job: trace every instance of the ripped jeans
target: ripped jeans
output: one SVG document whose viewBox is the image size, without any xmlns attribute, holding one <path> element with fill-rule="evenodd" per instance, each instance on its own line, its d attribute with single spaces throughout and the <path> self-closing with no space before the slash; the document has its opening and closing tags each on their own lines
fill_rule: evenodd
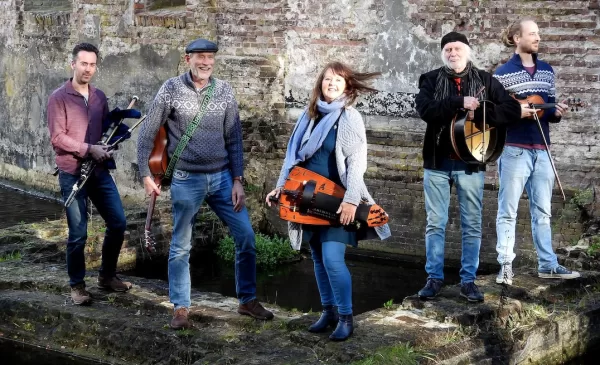
<svg viewBox="0 0 600 365">
<path fill-rule="evenodd" d="M 554 176 L 550 160 L 545 150 L 529 149 L 511 146 L 506 146 L 498 163 L 498 169 L 500 180 L 500 186 L 498 200 L 498 210 L 496 223 L 498 260 L 499 264 L 512 263 L 516 255 L 514 254 L 516 220 L 519 201 L 525 187 L 529 200 L 533 241 L 538 257 L 538 270 L 549 270 L 558 267 L 557 259 L 552 247 L 552 238 L 550 221 L 551 215 L 551 200 L 554 181 Z"/>
</svg>

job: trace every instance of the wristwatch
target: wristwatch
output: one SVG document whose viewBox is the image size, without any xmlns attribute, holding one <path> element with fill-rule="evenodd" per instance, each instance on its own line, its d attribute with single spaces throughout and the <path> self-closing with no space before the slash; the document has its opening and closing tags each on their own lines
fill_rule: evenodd
<svg viewBox="0 0 600 365">
<path fill-rule="evenodd" d="M 244 183 L 244 179 L 243 176 L 235 176 L 237 177 L 233 177 L 233 181 L 237 181 L 236 180 L 243 184 Z"/>
</svg>

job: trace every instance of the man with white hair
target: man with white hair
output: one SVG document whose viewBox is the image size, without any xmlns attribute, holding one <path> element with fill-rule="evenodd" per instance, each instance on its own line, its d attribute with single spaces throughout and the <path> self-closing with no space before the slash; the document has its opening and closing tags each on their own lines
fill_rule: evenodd
<svg viewBox="0 0 600 365">
<path fill-rule="evenodd" d="M 457 112 L 464 110 L 474 111 L 474 120 L 483 120 L 483 111 L 480 105 L 480 100 L 491 100 L 486 106 L 486 122 L 493 126 L 501 125 L 514 120 L 519 120 L 522 113 L 520 104 L 507 93 L 502 85 L 487 72 L 474 68 L 471 59 L 471 50 L 466 36 L 456 32 L 450 32 L 441 39 L 443 67 L 421 75 L 419 81 L 419 92 L 416 98 L 416 107 L 420 116 L 427 124 L 423 147 L 424 187 L 424 194 L 427 222 L 425 238 L 426 250 L 426 269 L 428 276 L 426 286 L 417 293 L 421 299 L 433 298 L 441 291 L 443 280 L 445 234 L 447 221 L 451 187 L 455 184 L 460 208 L 462 234 L 461 281 L 460 295 L 470 302 L 481 302 L 485 298 L 475 283 L 481 240 L 482 202 L 483 196 L 485 164 L 466 164 L 452 149 L 450 125 Z"/>
</svg>

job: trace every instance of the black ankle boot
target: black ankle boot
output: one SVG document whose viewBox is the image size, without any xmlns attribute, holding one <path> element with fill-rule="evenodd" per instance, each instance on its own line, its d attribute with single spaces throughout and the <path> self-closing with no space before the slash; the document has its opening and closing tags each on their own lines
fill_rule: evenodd
<svg viewBox="0 0 600 365">
<path fill-rule="evenodd" d="M 353 331 L 353 315 L 352 314 L 348 315 L 339 315 L 339 321 L 336 328 L 333 333 L 329 336 L 330 340 L 337 341 L 343 341 L 352 335 Z"/>
<path fill-rule="evenodd" d="M 329 326 L 334 327 L 338 322 L 338 316 L 337 312 L 333 306 L 325 306 L 321 315 L 318 321 L 312 324 L 308 329 L 309 332 L 317 333 L 325 331 Z"/>
</svg>

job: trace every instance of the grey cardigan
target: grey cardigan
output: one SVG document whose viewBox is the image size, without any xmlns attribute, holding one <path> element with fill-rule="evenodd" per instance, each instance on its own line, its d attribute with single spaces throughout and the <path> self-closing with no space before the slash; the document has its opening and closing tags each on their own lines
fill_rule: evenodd
<svg viewBox="0 0 600 365">
<path fill-rule="evenodd" d="M 347 107 L 342 113 L 338 126 L 335 150 L 336 156 L 336 163 L 341 182 L 347 190 L 342 201 L 357 205 L 363 200 L 371 204 L 375 204 L 375 202 L 369 193 L 365 184 L 363 176 L 367 168 L 367 143 L 365 127 L 361 114 L 354 107 Z M 302 241 L 302 225 L 297 223 L 288 222 L 288 232 L 292 247 L 299 251 Z M 381 240 L 385 239 L 391 236 L 390 227 L 387 225 L 373 228 Z M 284 163 L 277 183 L 277 187 L 283 187 L 290 171 L 285 168 L 286 164 Z"/>
</svg>

